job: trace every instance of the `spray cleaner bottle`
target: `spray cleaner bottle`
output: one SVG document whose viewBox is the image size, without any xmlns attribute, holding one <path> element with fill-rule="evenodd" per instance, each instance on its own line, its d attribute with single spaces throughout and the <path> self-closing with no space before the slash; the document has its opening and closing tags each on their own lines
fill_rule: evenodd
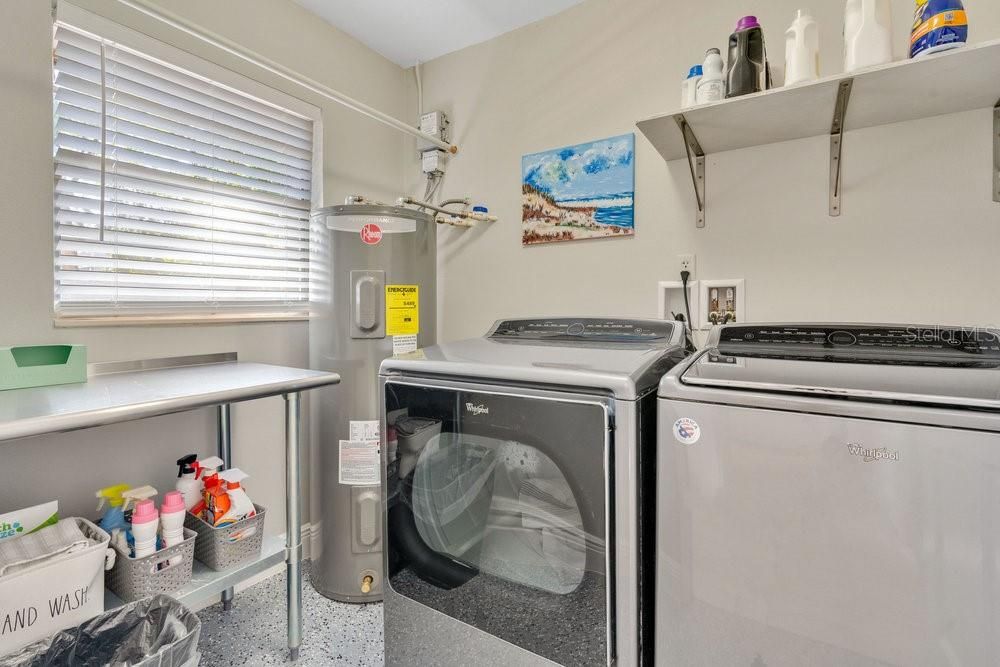
<svg viewBox="0 0 1000 667">
<path fill-rule="evenodd" d="M 124 506 L 123 493 L 129 490 L 129 485 L 120 484 L 101 489 L 95 494 L 99 501 L 97 508 L 99 512 L 106 503 L 108 506 L 99 522 L 99 527 L 112 536 L 112 541 L 123 544 L 125 535 L 130 526 L 124 516 Z"/>
<path fill-rule="evenodd" d="M 219 473 L 219 478 L 225 482 L 225 493 L 228 498 L 228 506 L 221 514 L 216 510 L 214 525 L 216 528 L 227 526 L 249 517 L 255 516 L 256 512 L 255 507 L 245 491 L 241 486 L 241 482 L 249 476 L 236 467 Z"/>
<path fill-rule="evenodd" d="M 211 523 L 206 513 L 210 496 L 220 483 L 218 475 L 218 470 L 224 465 L 224 461 L 220 458 L 216 456 L 212 456 L 195 463 L 196 475 L 202 483 L 202 498 L 188 511 Z"/>
<path fill-rule="evenodd" d="M 181 494 L 186 510 L 192 509 L 202 497 L 203 483 L 198 475 L 199 470 L 197 454 L 189 454 L 177 460 L 176 464 L 179 466 L 178 477 L 175 488 Z"/>
</svg>

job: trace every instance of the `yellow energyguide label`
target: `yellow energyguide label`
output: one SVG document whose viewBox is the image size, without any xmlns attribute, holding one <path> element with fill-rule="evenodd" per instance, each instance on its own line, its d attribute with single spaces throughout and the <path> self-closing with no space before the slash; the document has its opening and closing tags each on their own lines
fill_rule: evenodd
<svg viewBox="0 0 1000 667">
<path fill-rule="evenodd" d="M 390 336 L 403 335 L 414 335 L 419 333 L 419 285 L 387 285 L 385 289 L 386 319 L 386 335 Z"/>
</svg>

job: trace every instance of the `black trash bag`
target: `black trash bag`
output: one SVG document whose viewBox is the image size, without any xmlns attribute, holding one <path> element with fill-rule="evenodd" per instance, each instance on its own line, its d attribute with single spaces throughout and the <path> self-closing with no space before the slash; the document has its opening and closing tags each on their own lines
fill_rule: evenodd
<svg viewBox="0 0 1000 667">
<path fill-rule="evenodd" d="M 195 667 L 200 661 L 198 646 L 201 624 L 198 616 L 169 596 L 157 595 L 107 612 L 84 623 L 23 647 L 20 651 L 0 657 L 0 667 L 182 667 Z"/>
</svg>

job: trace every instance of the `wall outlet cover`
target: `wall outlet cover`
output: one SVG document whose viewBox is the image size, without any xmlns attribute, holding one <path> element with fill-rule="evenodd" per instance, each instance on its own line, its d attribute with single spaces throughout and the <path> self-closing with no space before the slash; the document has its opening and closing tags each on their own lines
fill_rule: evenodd
<svg viewBox="0 0 1000 667">
<path fill-rule="evenodd" d="M 694 279 L 696 274 L 696 256 L 692 254 L 679 254 L 677 257 L 677 271 L 678 275 L 683 271 L 687 270 L 690 274 L 690 279 Z"/>
</svg>

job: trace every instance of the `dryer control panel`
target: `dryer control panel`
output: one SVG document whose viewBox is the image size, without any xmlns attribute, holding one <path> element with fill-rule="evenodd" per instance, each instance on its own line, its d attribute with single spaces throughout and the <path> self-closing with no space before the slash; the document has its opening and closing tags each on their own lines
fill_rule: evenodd
<svg viewBox="0 0 1000 667">
<path fill-rule="evenodd" d="M 492 339 L 530 341 L 589 342 L 640 343 L 646 344 L 669 341 L 674 331 L 674 323 L 667 321 L 649 320 L 613 319 L 587 318 L 547 318 L 543 319 L 521 319 L 500 321 L 486 337 Z"/>
</svg>

